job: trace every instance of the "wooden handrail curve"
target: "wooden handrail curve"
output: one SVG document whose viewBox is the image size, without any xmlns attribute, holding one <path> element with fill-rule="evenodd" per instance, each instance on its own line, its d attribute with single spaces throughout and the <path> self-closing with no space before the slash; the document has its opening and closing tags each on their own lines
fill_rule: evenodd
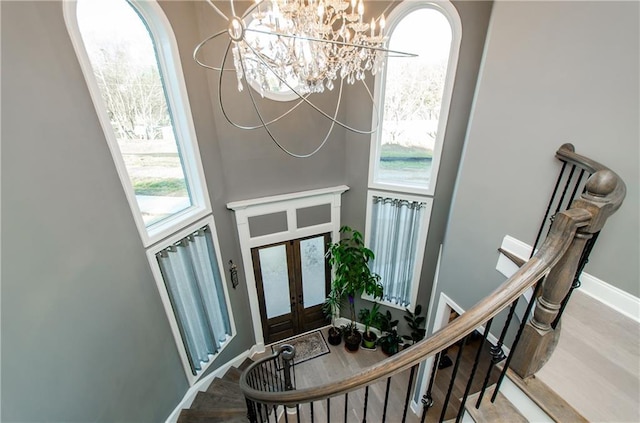
<svg viewBox="0 0 640 423">
<path fill-rule="evenodd" d="M 458 341 L 498 314 L 525 292 L 528 288 L 547 275 L 550 270 L 562 257 L 571 244 L 577 230 L 590 224 L 592 214 L 584 208 L 573 208 L 557 215 L 547 237 L 537 253 L 512 276 L 489 295 L 449 324 L 428 338 L 393 356 L 362 370 L 357 373 L 323 385 L 284 392 L 271 392 L 255 390 L 247 383 L 247 372 L 243 373 L 240 379 L 240 386 L 247 399 L 270 405 L 292 405 L 326 399 L 358 389 L 383 378 L 389 377 L 413 366 Z"/>
</svg>

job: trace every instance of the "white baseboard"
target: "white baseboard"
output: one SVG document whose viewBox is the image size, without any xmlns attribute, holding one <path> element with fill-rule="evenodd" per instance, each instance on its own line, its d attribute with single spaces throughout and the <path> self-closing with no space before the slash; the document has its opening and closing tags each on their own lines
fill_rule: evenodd
<svg viewBox="0 0 640 423">
<path fill-rule="evenodd" d="M 585 272 L 579 277 L 582 284 L 579 290 L 597 300 L 616 311 L 640 323 L 640 298 L 634 296 L 622 290 L 611 285 L 600 279 Z M 531 246 L 508 235 L 504 237 L 501 247 L 517 256 L 527 260 L 531 251 Z M 495 268 L 506 277 L 510 277 L 519 268 L 501 253 Z"/>
<path fill-rule="evenodd" d="M 189 388 L 180 402 L 166 420 L 166 423 L 176 423 L 179 415 L 182 409 L 189 408 L 198 392 L 205 391 L 216 377 L 221 377 L 233 366 L 238 366 L 247 358 L 248 358 L 261 351 L 255 345 L 251 349 L 247 350 L 221 366 L 206 376 Z"/>
</svg>

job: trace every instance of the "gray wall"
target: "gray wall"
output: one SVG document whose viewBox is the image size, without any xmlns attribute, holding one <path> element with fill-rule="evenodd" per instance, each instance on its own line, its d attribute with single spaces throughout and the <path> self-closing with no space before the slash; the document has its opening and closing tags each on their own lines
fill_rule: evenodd
<svg viewBox="0 0 640 423">
<path fill-rule="evenodd" d="M 182 398 L 188 385 L 147 259 L 66 29 L 60 2 L 2 2 L 2 230 L 2 421 L 163 421 Z M 229 200 L 224 181 L 205 74 L 189 57 L 199 35 L 192 24 L 196 19 L 193 3 L 171 2 L 163 5 L 176 32 L 184 63 L 185 76 L 220 238 L 223 260 L 241 261 L 231 214 L 224 205 Z M 217 363 L 224 362 L 253 345 L 250 317 L 240 311 L 248 309 L 243 280 L 237 291 L 229 288 L 239 334 L 220 356 Z"/>
<path fill-rule="evenodd" d="M 447 293 L 466 310 L 505 279 L 494 270 L 498 256 L 496 250 L 507 233 L 531 245 L 559 169 L 553 153 L 562 143 L 572 142 L 578 151 L 611 167 L 626 181 L 629 190 L 626 202 L 607 224 L 592 253 L 585 271 L 637 297 L 640 289 L 638 263 L 639 255 L 639 137 L 639 4 L 634 2 L 497 2 L 493 9 L 486 50 L 445 241 L 438 289 Z"/>
</svg>

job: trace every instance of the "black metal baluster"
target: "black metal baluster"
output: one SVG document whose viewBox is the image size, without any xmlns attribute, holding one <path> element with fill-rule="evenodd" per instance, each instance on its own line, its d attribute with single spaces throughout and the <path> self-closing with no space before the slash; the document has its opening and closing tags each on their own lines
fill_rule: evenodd
<svg viewBox="0 0 640 423">
<path fill-rule="evenodd" d="M 314 407 L 313 402 L 314 401 L 310 402 L 310 411 L 311 419 L 311 423 L 314 423 Z"/>
<path fill-rule="evenodd" d="M 327 423 L 330 423 L 330 416 L 331 412 L 330 403 L 330 398 L 327 398 Z"/>
<path fill-rule="evenodd" d="M 441 356 L 441 352 L 439 352 L 435 355 L 433 364 L 429 382 L 426 392 L 421 401 L 423 405 L 423 410 L 421 419 L 421 423 L 424 423 L 428 409 L 432 407 L 433 405 L 432 391 L 440 358 Z"/>
<path fill-rule="evenodd" d="M 540 289 L 543 285 L 542 281 L 538 281 L 535 286 L 534 293 L 528 305 L 524 316 L 520 325 L 514 341 L 511 347 L 510 352 L 505 362 L 504 367 L 500 375 L 498 380 L 493 394 L 491 400 L 492 403 L 494 403 L 503 380 L 509 367 L 510 363 L 518 344 L 525 326 L 526 326 L 528 319 L 536 299 L 538 293 Z"/>
<path fill-rule="evenodd" d="M 347 423 L 348 411 L 348 393 L 345 393 L 345 397 L 344 414 L 344 423 Z"/>
<path fill-rule="evenodd" d="M 484 396 L 490 377 L 492 371 L 495 365 L 505 358 L 502 348 L 507 331 L 514 314 L 518 302 L 520 297 L 519 297 L 511 304 L 506 321 L 503 327 L 499 338 L 497 344 L 490 349 L 491 357 L 491 362 L 487 370 L 479 396 L 476 402 L 475 408 L 478 409 Z M 535 297 L 533 295 L 530 303 L 534 302 Z"/>
<path fill-rule="evenodd" d="M 570 206 L 572 201 L 576 199 L 577 193 L 580 186 L 582 182 L 583 177 L 585 173 L 585 169 L 581 169 L 572 193 L 567 205 L 567 210 Z"/>
<path fill-rule="evenodd" d="M 277 410 L 277 406 L 275 405 L 273 405 L 273 411 L 274 419 L 274 423 L 278 423 Z"/>
<path fill-rule="evenodd" d="M 441 423 L 444 419 L 453 388 L 455 380 L 460 363 L 464 344 L 465 344 L 467 337 L 465 336 L 461 341 L 459 347 L 458 354 L 457 352 L 456 362 L 453 369 L 450 381 L 445 399 L 439 420 Z"/>
<path fill-rule="evenodd" d="M 559 186 L 567 164 L 568 163 L 564 161 L 558 177 L 552 194 L 550 199 L 544 216 L 538 232 L 535 239 L 532 249 L 531 256 L 532 257 L 540 239 L 542 233 L 548 217 L 557 192 Z"/>
<path fill-rule="evenodd" d="M 558 203 L 554 214 L 556 214 L 561 210 L 563 201 L 564 202 L 565 197 L 574 173 L 576 168 L 576 165 L 572 165 L 572 167 L 567 180 L 564 187 L 562 194 Z"/>
<path fill-rule="evenodd" d="M 391 377 L 388 377 L 387 380 L 385 394 L 384 404 L 383 408 L 382 423 L 386 423 L 386 416 L 388 403 L 389 397 L 390 387 Z"/>
<path fill-rule="evenodd" d="M 283 405 L 284 415 L 285 423 L 289 423 L 287 407 L 286 405 Z"/>
<path fill-rule="evenodd" d="M 247 399 L 245 400 L 247 407 L 247 419 L 252 423 L 257 423 L 257 421 L 254 404 L 252 400 Z"/>
<path fill-rule="evenodd" d="M 416 365 L 411 368 L 409 380 L 407 390 L 404 407 L 402 421 L 402 423 L 405 423 L 409 404 L 413 382 L 417 365 Z"/>
<path fill-rule="evenodd" d="M 363 419 L 362 423 L 366 423 L 366 419 L 367 413 L 368 401 L 369 387 L 368 384 L 365 388 L 364 408 L 363 413 Z"/>
<path fill-rule="evenodd" d="M 459 410 L 456 419 L 456 423 L 460 422 L 464 413 L 466 401 L 470 392 L 473 382 L 479 363 L 482 352 L 484 347 L 492 324 L 493 318 L 492 318 L 486 324 L 482 341 L 479 346 L 478 350 L 476 354 L 474 363 L 464 392 Z"/>
<path fill-rule="evenodd" d="M 586 241 L 578 266 L 575 276 L 569 291 L 563 300 L 557 315 L 551 326 L 555 330 L 560 320 L 566 306 L 574 290 L 580 287 L 581 285 L 580 277 L 586 265 L 589 261 L 589 256 L 598 237 L 600 232 L 595 232 L 591 238 Z"/>
<path fill-rule="evenodd" d="M 300 423 L 300 409 L 299 404 L 296 404 L 296 409 L 297 423 Z"/>
</svg>

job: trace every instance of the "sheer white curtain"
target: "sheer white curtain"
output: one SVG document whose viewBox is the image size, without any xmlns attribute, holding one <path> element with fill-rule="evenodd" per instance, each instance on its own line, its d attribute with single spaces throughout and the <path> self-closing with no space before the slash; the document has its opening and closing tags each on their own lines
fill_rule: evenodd
<svg viewBox="0 0 640 423">
<path fill-rule="evenodd" d="M 193 374 L 196 375 L 202 364 L 209 361 L 209 355 L 215 354 L 220 348 L 222 344 L 231 334 L 231 330 L 222 283 L 209 227 L 205 227 L 157 253 L 157 258 L 187 353 Z"/>
<path fill-rule="evenodd" d="M 405 307 L 409 306 L 411 299 L 412 283 L 416 258 L 417 242 L 425 208 L 425 203 L 417 201 L 410 201 L 389 197 L 373 196 L 370 238 L 370 248 L 374 253 L 375 257 L 372 263 L 372 270 L 381 276 L 381 282 L 384 288 L 383 300 Z"/>
</svg>

